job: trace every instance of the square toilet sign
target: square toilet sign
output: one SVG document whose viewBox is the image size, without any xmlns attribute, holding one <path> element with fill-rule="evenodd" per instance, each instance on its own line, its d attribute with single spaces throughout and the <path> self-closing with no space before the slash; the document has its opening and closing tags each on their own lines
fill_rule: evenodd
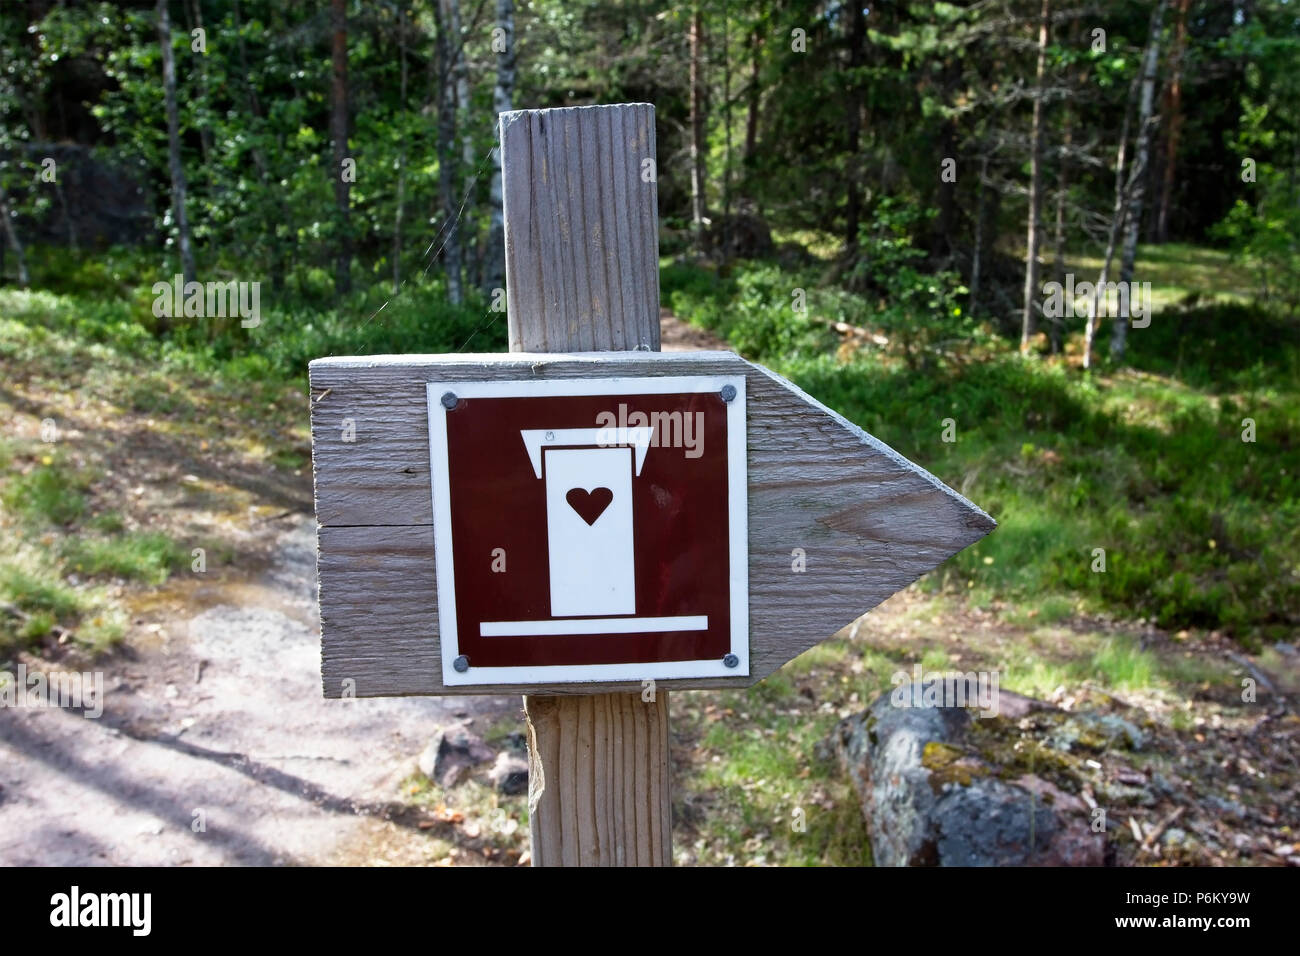
<svg viewBox="0 0 1300 956">
<path fill-rule="evenodd" d="M 449 686 L 744 676 L 749 673 L 746 493 L 745 378 L 739 375 L 429 383 L 427 387 L 442 679 Z"/>
</svg>

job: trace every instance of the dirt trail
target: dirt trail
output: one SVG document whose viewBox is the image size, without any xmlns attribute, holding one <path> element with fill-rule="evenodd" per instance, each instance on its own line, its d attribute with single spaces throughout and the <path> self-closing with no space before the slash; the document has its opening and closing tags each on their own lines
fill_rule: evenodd
<svg viewBox="0 0 1300 956">
<path fill-rule="evenodd" d="M 95 666 L 103 674 L 104 710 L 97 720 L 66 709 L 0 708 L 0 865 L 306 864 L 336 862 L 422 862 L 428 858 L 428 837 L 398 798 L 398 783 L 415 769 L 415 759 L 439 726 L 462 719 L 494 720 L 521 713 L 519 696 L 326 701 L 319 687 L 319 627 L 315 598 L 315 524 L 309 516 L 295 515 L 290 521 L 268 522 L 257 551 L 271 555 L 262 571 L 246 576 L 176 578 L 159 592 L 141 596 L 136 622 L 122 648 Z M 668 316 L 664 322 L 664 350 L 723 348 L 723 343 Z M 32 660 L 28 666 L 56 674 L 67 667 Z"/>
<path fill-rule="evenodd" d="M 254 581 L 216 587 L 190 596 L 203 608 L 170 621 L 103 664 L 105 705 L 102 717 L 91 720 L 69 710 L 16 708 L 0 712 L 0 865 L 286 864 L 326 862 L 378 819 L 400 829 L 403 818 L 392 803 L 398 781 L 414 769 L 414 758 L 439 724 L 479 714 L 508 713 L 519 708 L 519 698 L 427 698 L 339 701 L 320 698 L 319 650 L 314 588 L 314 522 L 304 517 L 279 537 L 269 569 Z M 412 828 L 409 839 L 423 843 L 425 838 Z"/>
</svg>

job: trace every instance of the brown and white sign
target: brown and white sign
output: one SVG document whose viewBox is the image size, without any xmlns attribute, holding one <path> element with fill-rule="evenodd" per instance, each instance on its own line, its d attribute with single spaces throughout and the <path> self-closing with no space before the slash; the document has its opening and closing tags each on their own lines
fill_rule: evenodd
<svg viewBox="0 0 1300 956">
<path fill-rule="evenodd" d="M 748 674 L 748 626 L 745 427 L 745 380 L 741 374 L 594 379 L 442 381 L 427 384 L 442 680 L 447 686 L 736 676 Z"/>
</svg>

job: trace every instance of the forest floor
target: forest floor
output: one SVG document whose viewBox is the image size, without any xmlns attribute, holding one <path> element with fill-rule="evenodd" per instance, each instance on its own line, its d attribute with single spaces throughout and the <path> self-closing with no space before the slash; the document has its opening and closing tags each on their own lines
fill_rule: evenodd
<svg viewBox="0 0 1300 956">
<path fill-rule="evenodd" d="M 101 347 L 37 336 L 13 323 L 1 329 L 0 430 L 4 445 L 0 618 L 8 614 L 0 669 L 102 672 L 105 710 L 98 720 L 62 709 L 0 709 L 0 864 L 517 864 L 527 859 L 526 797 L 502 795 L 486 778 L 486 764 L 451 787 L 433 783 L 416 769 L 416 758 L 441 727 L 467 726 L 495 749 L 517 748 L 523 724 L 519 697 L 324 701 L 320 695 L 306 396 L 289 387 L 144 373 Z M 1163 633 L 1142 623 L 1069 619 L 1041 626 L 1003 606 L 975 609 L 959 598 L 911 587 L 753 689 L 672 695 L 675 856 L 677 863 L 763 865 L 870 862 L 857 798 L 823 746 L 839 720 L 864 708 L 918 662 L 927 670 L 1001 671 L 1004 687 L 1044 698 L 1066 711 L 1091 710 L 1120 716 L 1142 732 L 1141 746 L 1096 741 L 1061 768 L 1111 810 L 1108 841 L 1114 863 L 1284 863 L 1300 859 L 1295 661 L 1271 651 L 1250 657 L 1214 633 Z M 664 350 L 726 347 L 711 335 L 665 316 Z M 1260 683 L 1258 703 L 1243 703 L 1240 684 L 1246 675 Z M 42 422 L 56 422 L 57 440 L 41 442 Z M 202 547 L 207 567 L 193 571 L 195 547 Z"/>
</svg>

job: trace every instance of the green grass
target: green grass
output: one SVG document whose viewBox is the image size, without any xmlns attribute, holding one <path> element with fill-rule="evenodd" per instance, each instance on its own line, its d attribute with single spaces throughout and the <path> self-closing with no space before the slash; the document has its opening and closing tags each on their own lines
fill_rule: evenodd
<svg viewBox="0 0 1300 956">
<path fill-rule="evenodd" d="M 63 525 L 73 522 L 85 512 L 87 478 L 47 455 L 42 459 L 43 463 L 5 482 L 0 498 L 6 508 L 27 520 Z"/>
<path fill-rule="evenodd" d="M 840 778 L 832 762 L 818 757 L 818 746 L 831 729 L 836 716 L 807 712 L 794 688 L 791 677 L 782 670 L 747 691 L 712 694 L 703 710 L 690 705 L 675 714 L 675 732 L 698 738 L 695 758 L 675 782 L 675 791 L 701 797 L 705 828 L 698 833 L 679 836 L 679 852 L 701 864 L 868 865 L 870 858 L 861 812 L 847 782 Z"/>
<path fill-rule="evenodd" d="M 1155 310 L 1166 310 L 1192 296 L 1202 300 L 1245 303 L 1256 290 L 1257 283 L 1249 270 L 1230 251 L 1181 243 L 1171 243 L 1163 245 L 1139 245 L 1133 281 L 1151 283 L 1152 302 Z M 1077 281 L 1095 281 L 1100 271 L 1104 249 L 1097 249 L 1068 259 L 1068 269 L 1074 271 Z M 1111 265 L 1111 279 L 1115 274 L 1117 259 Z"/>
<path fill-rule="evenodd" d="M 0 662 L 8 660 L 15 651 L 29 649 L 49 635 L 56 625 L 72 632 L 81 646 L 93 653 L 101 652 L 120 640 L 125 630 L 125 616 L 101 588 L 74 587 L 62 578 L 59 566 L 46 550 L 28 545 L 6 548 L 0 559 L 0 605 L 11 605 L 23 614 L 16 615 L 0 610 Z"/>
<path fill-rule="evenodd" d="M 1131 641 L 1119 639 L 1109 639 L 1092 656 L 1086 669 L 1087 675 L 1101 682 L 1104 686 L 1125 690 L 1144 688 L 1150 686 L 1157 665 L 1153 655 L 1133 646 Z"/>
<path fill-rule="evenodd" d="M 190 559 L 190 552 L 162 532 L 140 532 L 109 537 L 92 537 L 86 536 L 68 539 L 63 546 L 65 569 L 82 575 L 123 578 L 157 586 L 166 581 L 172 571 L 188 566 Z"/>
<path fill-rule="evenodd" d="M 0 566 L 0 598 L 24 611 L 51 615 L 57 621 L 73 619 L 88 607 L 81 592 L 59 580 L 48 565 L 43 567 L 39 561 L 29 561 L 25 566 L 14 561 Z"/>
</svg>

